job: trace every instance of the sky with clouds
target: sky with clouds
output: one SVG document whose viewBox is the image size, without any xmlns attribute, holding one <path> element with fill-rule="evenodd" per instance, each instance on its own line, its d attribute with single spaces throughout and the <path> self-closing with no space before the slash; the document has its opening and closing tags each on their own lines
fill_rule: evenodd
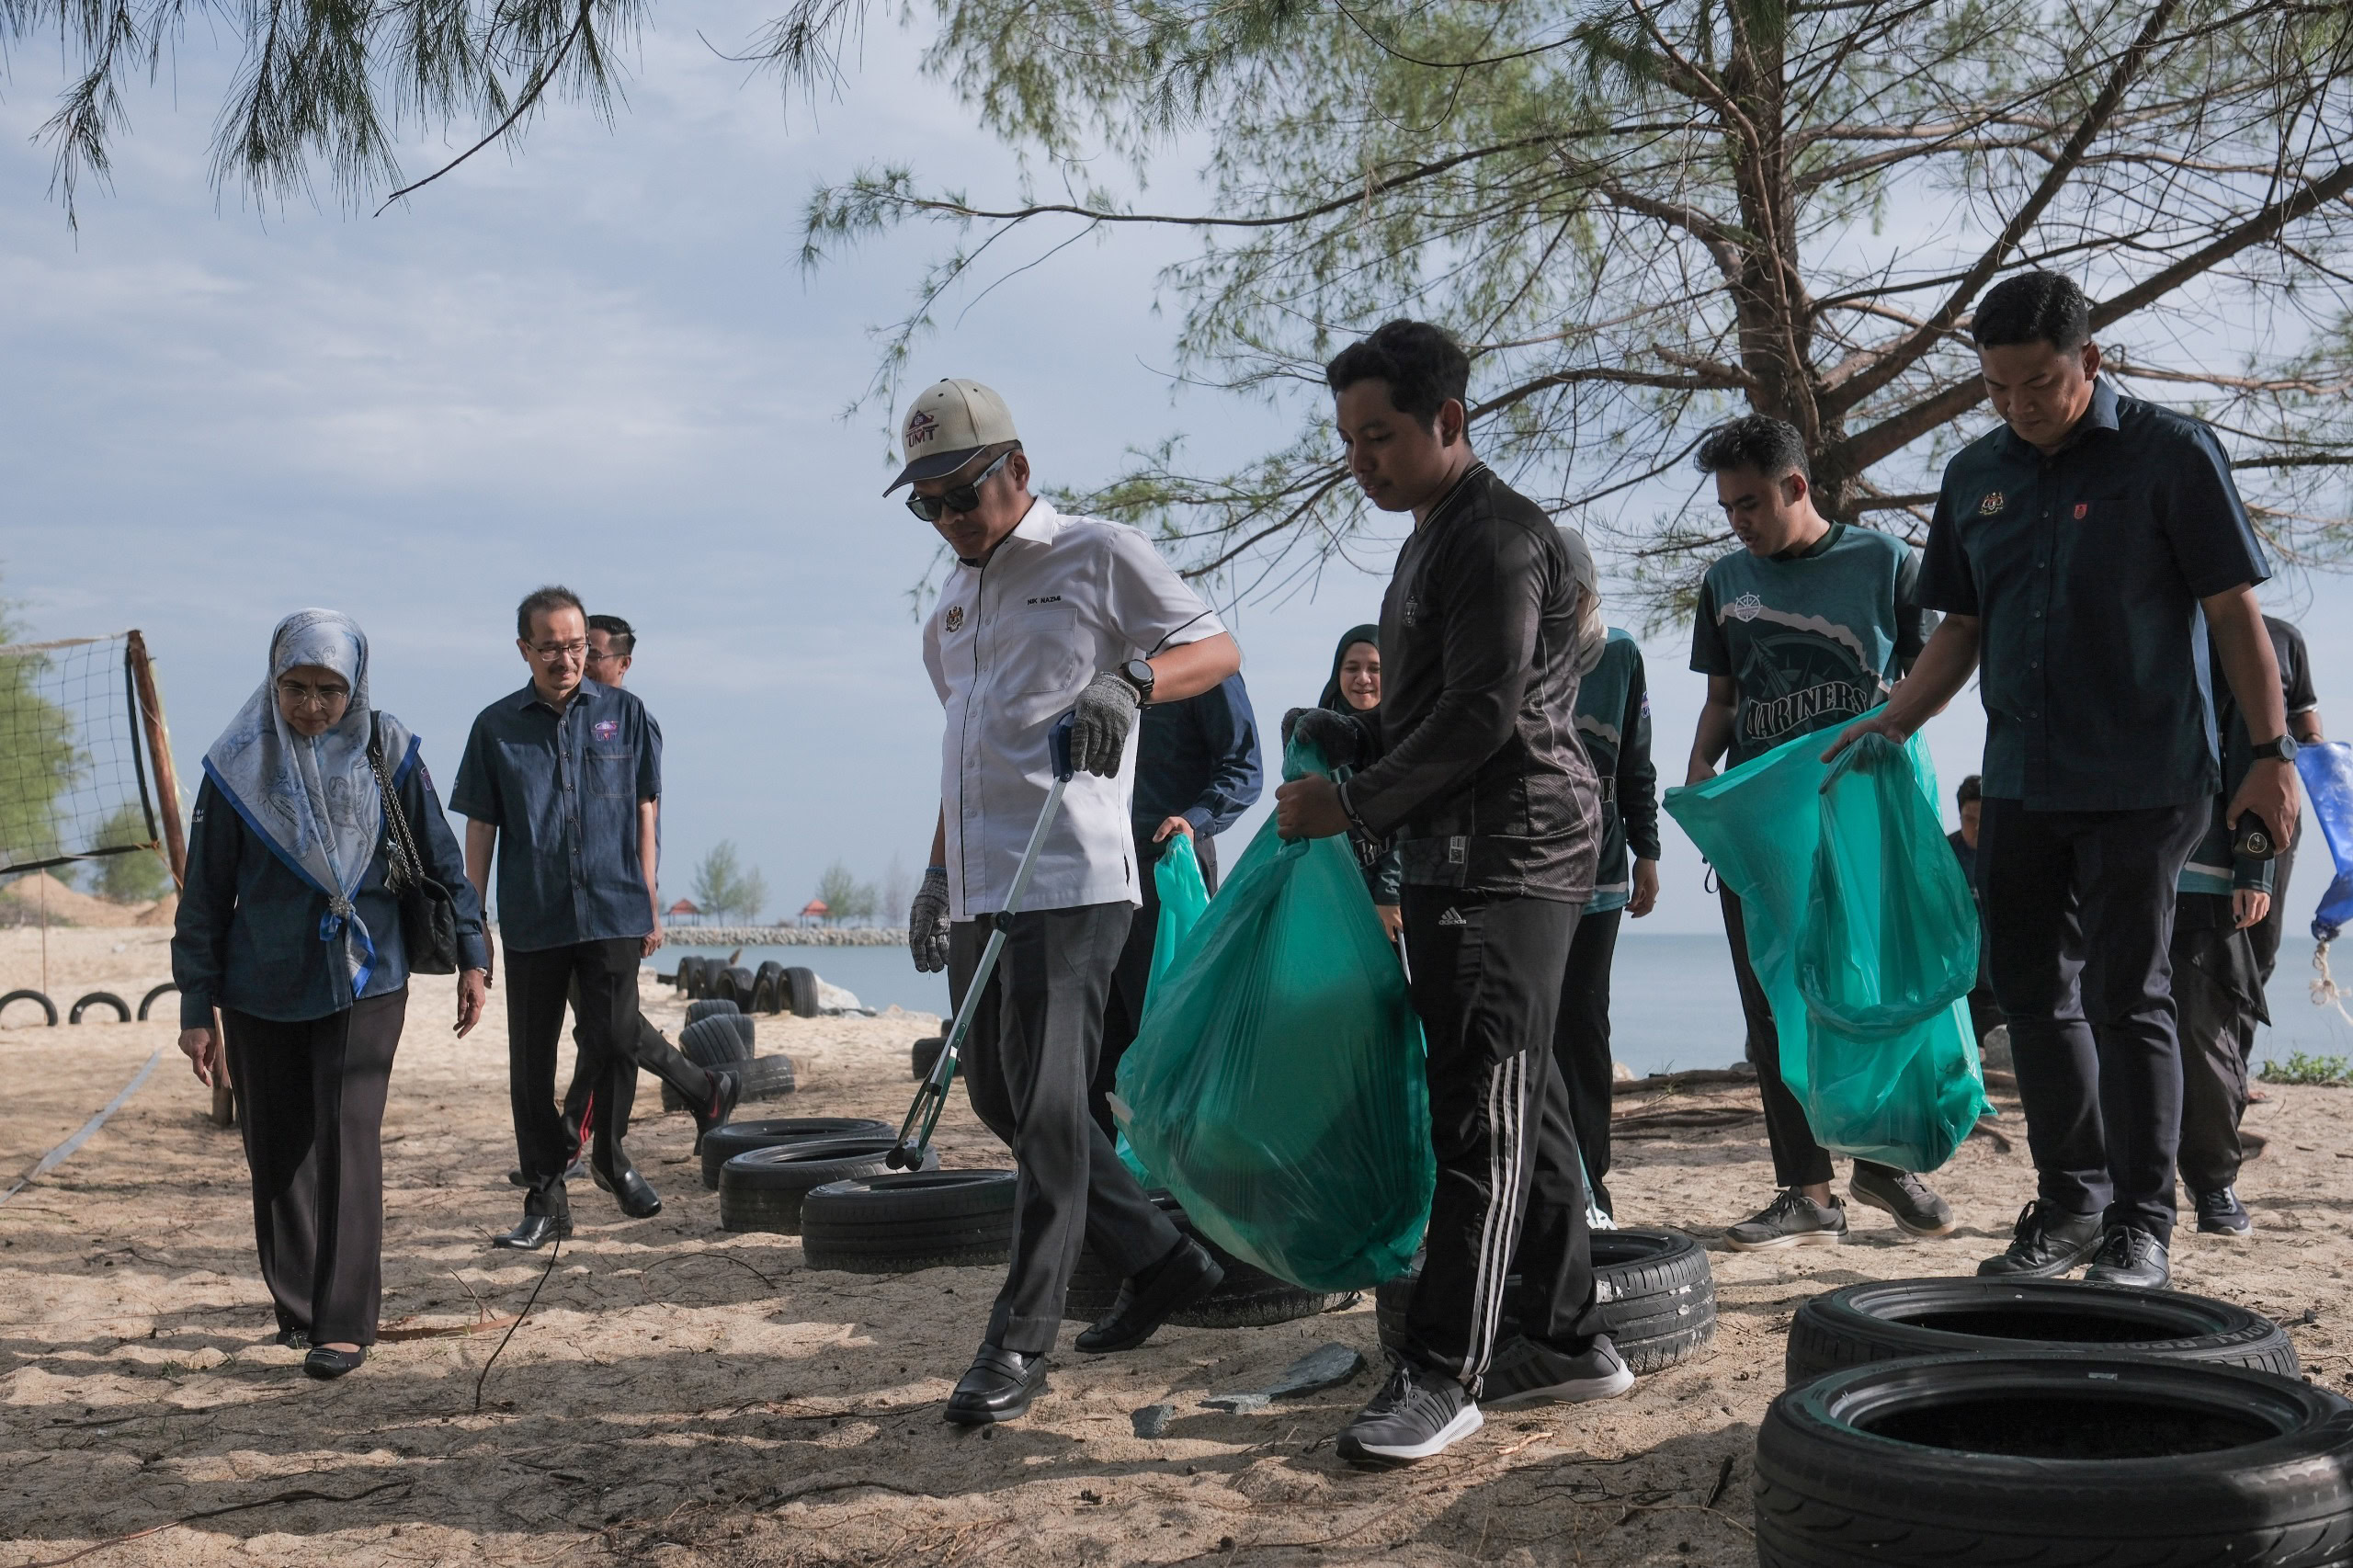
<svg viewBox="0 0 2353 1568">
<path fill-rule="evenodd" d="M 836 100 L 813 113 L 714 52 L 752 35 L 765 13 L 739 2 L 648 32 L 615 125 L 558 107 L 514 153 L 493 150 L 381 218 L 301 204 L 262 215 L 206 184 L 211 116 L 233 62 L 194 36 L 156 87 L 131 96 L 110 193 L 85 191 L 77 234 L 48 195 L 49 157 L 31 139 L 51 107 L 53 55 L 18 53 L 0 90 L 0 592 L 40 639 L 142 627 L 158 658 L 183 778 L 258 678 L 270 626 L 305 604 L 349 610 L 372 636 L 376 699 L 416 727 L 446 780 L 475 710 L 525 678 L 510 630 L 515 599 L 551 579 L 637 624 L 642 644 L 632 681 L 665 730 L 665 893 L 684 892 L 696 859 L 724 836 L 766 871 L 777 908 L 797 908 L 836 858 L 865 878 L 923 863 L 937 798 L 938 709 L 920 669 L 910 594 L 934 559 L 930 532 L 878 492 L 890 474 L 882 411 L 842 417 L 873 374 L 875 326 L 898 320 L 943 238 L 915 230 L 802 272 L 800 216 L 813 187 L 881 160 L 982 196 L 1012 193 L 1019 165 L 917 62 L 922 38 L 878 27 Z M 1210 461 L 1288 439 L 1261 408 L 1171 386 L 1173 317 L 1156 311 L 1155 274 L 1188 248 L 1183 233 L 1132 232 L 1074 246 L 988 290 L 952 297 L 909 377 L 976 376 L 1007 395 L 1044 483 L 1090 484 L 1118 472 L 1125 449 L 1184 429 Z M 1261 720 L 1315 697 L 1337 631 L 1377 612 L 1380 578 L 1340 565 L 1281 603 L 1232 607 Z M 2325 702 L 2353 669 L 2353 589 L 2331 579 L 2280 583 L 2267 597 L 2307 624 Z M 1677 782 L 1701 694 L 1680 628 L 1646 639 L 1664 774 Z M 1697 854 L 1672 829 L 1657 929 L 1715 929 Z M 1983 719 L 1968 697 L 1929 732 L 1947 784 L 1973 767 Z M 412 178 L 448 154 L 438 140 L 404 152 Z"/>
</svg>

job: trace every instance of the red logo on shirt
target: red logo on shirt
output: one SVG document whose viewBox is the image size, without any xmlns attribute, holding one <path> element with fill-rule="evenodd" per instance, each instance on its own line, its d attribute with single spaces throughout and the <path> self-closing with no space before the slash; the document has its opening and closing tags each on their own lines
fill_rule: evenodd
<svg viewBox="0 0 2353 1568">
<path fill-rule="evenodd" d="M 2088 516 L 2088 503 L 2078 503 L 2074 507 L 2073 516 L 2075 520 L 2083 520 Z"/>
</svg>

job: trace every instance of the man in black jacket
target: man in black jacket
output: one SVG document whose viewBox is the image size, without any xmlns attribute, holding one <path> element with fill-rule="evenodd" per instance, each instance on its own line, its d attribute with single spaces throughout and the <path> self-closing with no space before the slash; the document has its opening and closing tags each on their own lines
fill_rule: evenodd
<svg viewBox="0 0 2353 1568">
<path fill-rule="evenodd" d="M 1574 569 L 1548 517 L 1477 461 L 1466 441 L 1468 358 L 1438 327 L 1400 320 L 1346 350 L 1326 368 L 1341 437 L 1358 484 L 1377 507 L 1415 515 L 1384 600 L 1380 629 L 1385 685 L 1377 733 L 1349 715 L 1310 709 L 1297 722 L 1332 764 L 1358 769 L 1343 786 L 1312 776 L 1278 790 L 1279 831 L 1295 838 L 1357 833 L 1398 842 L 1404 868 L 1403 914 L 1415 1006 L 1423 1021 L 1438 1180 L 1400 1366 L 1336 1444 L 1355 1464 L 1395 1465 L 1431 1456 L 1482 1426 L 1479 1405 L 1608 1398 L 1631 1386 L 1631 1373 L 1593 1322 L 1594 1288 L 1580 1158 L 1551 1044 L 1570 937 L 1594 885 L 1601 823 L 1597 779 L 1574 728 L 1580 627 Z M 1518 1251 L 1519 1335 L 1498 1346 L 1506 1279 Z"/>
</svg>

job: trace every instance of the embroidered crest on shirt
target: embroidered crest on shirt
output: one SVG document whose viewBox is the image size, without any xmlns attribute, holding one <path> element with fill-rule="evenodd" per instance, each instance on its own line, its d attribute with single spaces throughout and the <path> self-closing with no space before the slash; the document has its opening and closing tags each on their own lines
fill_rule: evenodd
<svg viewBox="0 0 2353 1568">
<path fill-rule="evenodd" d="M 1748 592 L 1725 607 L 1725 613 L 1746 623 L 1753 620 L 1765 609 L 1761 599 L 1755 592 Z"/>
<path fill-rule="evenodd" d="M 608 719 L 596 722 L 592 727 L 592 734 L 597 742 L 609 742 L 616 738 L 620 726 L 617 720 Z"/>
<path fill-rule="evenodd" d="M 927 442 L 937 434 L 938 422 L 936 416 L 927 411 L 918 409 L 911 414 L 906 423 L 904 437 L 904 446 L 909 449 Z"/>
<path fill-rule="evenodd" d="M 943 625 L 946 631 L 952 634 L 960 631 L 965 618 L 963 606 L 956 605 L 949 608 L 943 619 Z"/>
<path fill-rule="evenodd" d="M 1988 493 L 1981 501 L 1978 509 L 1981 516 L 1991 516 L 2000 513 L 2006 506 L 2006 498 L 2003 493 L 1995 491 Z"/>
<path fill-rule="evenodd" d="M 1420 608 L 1417 599 L 1409 596 L 1404 601 L 1401 608 L 1400 618 L 1403 625 L 1409 628 L 1415 626 L 1419 619 Z"/>
<path fill-rule="evenodd" d="M 2087 503 L 2076 503 L 2073 509 L 2073 516 L 2075 520 L 2083 520 L 2087 517 L 2089 509 Z"/>
</svg>

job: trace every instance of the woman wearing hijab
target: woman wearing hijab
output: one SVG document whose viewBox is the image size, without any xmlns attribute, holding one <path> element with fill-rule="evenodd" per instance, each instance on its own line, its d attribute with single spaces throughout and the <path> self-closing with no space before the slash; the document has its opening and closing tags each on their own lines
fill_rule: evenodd
<svg viewBox="0 0 2353 1568">
<path fill-rule="evenodd" d="M 1335 653 L 1332 672 L 1317 705 L 1324 710 L 1358 715 L 1369 724 L 1377 724 L 1381 686 L 1378 625 L 1365 624 L 1353 627 L 1343 636 Z M 1348 839 L 1359 860 L 1375 908 L 1391 940 L 1396 942 L 1403 929 L 1400 899 L 1402 863 L 1397 851 L 1363 841 L 1352 834 Z M 1336 779 L 1345 779 L 1350 770 L 1343 768 L 1335 773 Z"/>
<path fill-rule="evenodd" d="M 455 897 L 460 968 L 456 1033 L 469 1033 L 483 1010 L 487 963 L 481 909 L 410 731 L 369 704 L 366 637 L 351 619 L 335 611 L 308 609 L 286 618 L 274 631 L 263 683 L 205 756 L 171 954 L 183 1005 L 180 1046 L 208 1086 L 226 1061 L 239 1095 L 240 1122 L 251 1175 L 258 1261 L 276 1306 L 278 1343 L 307 1350 L 303 1369 L 313 1378 L 335 1379 L 360 1366 L 376 1337 L 381 1292 L 381 1165 L 379 1137 L 389 1076 L 404 1015 L 408 978 L 382 789 L 369 756 L 371 736 L 426 873 Z"/>
<path fill-rule="evenodd" d="M 1608 1223 L 1613 1211 L 1604 1181 L 1611 1164 L 1610 1122 L 1613 1069 L 1609 1012 L 1611 969 L 1621 918 L 1650 914 L 1657 895 L 1658 806 L 1644 667 L 1639 646 L 1628 633 L 1604 623 L 1597 564 L 1581 533 L 1563 527 L 1562 535 L 1581 595 L 1574 724 L 1602 788 L 1603 837 L 1594 894 L 1574 931 L 1555 1026 L 1554 1056 L 1569 1091 L 1571 1119 L 1586 1168 L 1594 1213 Z"/>
</svg>

